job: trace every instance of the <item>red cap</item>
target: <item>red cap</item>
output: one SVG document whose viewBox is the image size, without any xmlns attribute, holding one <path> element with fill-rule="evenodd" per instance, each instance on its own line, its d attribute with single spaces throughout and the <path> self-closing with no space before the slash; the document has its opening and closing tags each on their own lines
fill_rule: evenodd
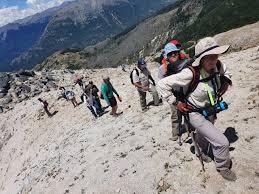
<svg viewBox="0 0 259 194">
<path fill-rule="evenodd" d="M 181 45 L 181 43 L 177 40 L 172 40 L 168 43 L 171 43 L 175 45 Z"/>
</svg>

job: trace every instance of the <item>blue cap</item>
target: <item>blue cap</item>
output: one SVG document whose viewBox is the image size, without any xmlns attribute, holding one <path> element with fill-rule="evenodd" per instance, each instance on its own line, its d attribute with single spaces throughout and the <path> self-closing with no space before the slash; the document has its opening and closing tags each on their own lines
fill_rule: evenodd
<svg viewBox="0 0 259 194">
<path fill-rule="evenodd" d="M 169 43 L 167 44 L 166 44 L 164 48 L 164 53 L 165 51 L 164 57 L 167 58 L 167 55 L 172 52 L 180 51 L 181 50 L 177 48 L 176 45 L 172 44 L 173 43 Z"/>
<path fill-rule="evenodd" d="M 147 64 L 146 63 L 144 59 L 143 58 L 139 58 L 141 59 L 138 59 L 137 65 L 140 66 Z"/>
</svg>

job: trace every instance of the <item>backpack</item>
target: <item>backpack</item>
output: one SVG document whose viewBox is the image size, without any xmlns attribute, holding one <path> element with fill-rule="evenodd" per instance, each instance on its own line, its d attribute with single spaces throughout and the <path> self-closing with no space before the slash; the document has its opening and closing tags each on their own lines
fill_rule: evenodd
<svg viewBox="0 0 259 194">
<path fill-rule="evenodd" d="M 130 75 L 130 79 L 132 84 L 134 85 L 133 78 L 133 72 L 135 69 L 137 76 L 139 76 L 139 72 L 137 68 L 135 68 L 131 71 Z"/>
<path fill-rule="evenodd" d="M 192 62 L 192 60 L 186 59 L 181 60 L 183 59 L 179 60 L 178 61 L 173 63 L 168 63 L 170 62 L 164 61 L 168 64 L 163 65 L 166 67 L 164 67 L 166 71 L 165 72 L 165 76 L 170 76 L 170 75 L 178 73 L 183 69 L 189 66 L 191 66 Z"/>
</svg>

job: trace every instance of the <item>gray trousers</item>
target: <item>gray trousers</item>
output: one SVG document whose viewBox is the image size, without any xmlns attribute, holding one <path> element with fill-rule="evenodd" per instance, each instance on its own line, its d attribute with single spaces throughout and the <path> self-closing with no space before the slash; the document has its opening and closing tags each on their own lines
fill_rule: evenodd
<svg viewBox="0 0 259 194">
<path fill-rule="evenodd" d="M 229 168 L 230 167 L 230 163 L 229 144 L 228 139 L 224 136 L 225 135 L 219 131 L 213 124 L 214 122 L 214 118 L 210 118 L 210 120 L 205 119 L 205 117 L 198 113 L 189 113 L 190 123 L 195 130 L 196 128 L 196 136 L 195 138 L 197 143 L 199 147 L 204 154 L 208 150 L 209 142 L 212 147 L 213 154 L 216 167 L 219 170 L 224 170 Z"/>
<path fill-rule="evenodd" d="M 149 92 L 149 94 L 150 92 L 153 98 L 154 104 L 155 105 L 157 105 L 155 106 L 159 105 L 159 98 L 158 93 L 155 87 L 156 86 L 151 85 Z M 146 108 L 147 105 L 146 100 L 146 94 L 147 92 L 140 91 L 138 90 L 139 95 L 140 99 L 140 104 L 142 109 Z"/>
</svg>

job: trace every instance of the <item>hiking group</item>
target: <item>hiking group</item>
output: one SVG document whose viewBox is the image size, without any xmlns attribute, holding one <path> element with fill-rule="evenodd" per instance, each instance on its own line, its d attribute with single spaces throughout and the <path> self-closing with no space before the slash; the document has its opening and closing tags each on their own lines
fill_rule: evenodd
<svg viewBox="0 0 259 194">
<path fill-rule="evenodd" d="M 146 99 L 147 92 L 151 94 L 153 98 L 153 105 L 158 106 L 161 102 L 161 98 L 170 105 L 171 112 L 172 134 L 172 141 L 178 141 L 181 146 L 181 135 L 186 131 L 190 133 L 195 148 L 195 152 L 202 164 L 214 160 L 216 168 L 220 175 L 227 180 L 236 181 L 236 174 L 231 170 L 232 166 L 229 150 L 229 141 L 214 125 L 218 113 L 228 108 L 222 97 L 232 83 L 228 70 L 225 64 L 218 59 L 219 55 L 227 52 L 229 45 L 220 46 L 212 37 L 207 37 L 200 40 L 195 47 L 195 55 L 192 59 L 182 50 L 181 45 L 178 40 L 173 40 L 166 44 L 160 57 L 160 65 L 158 69 L 158 77 L 159 81 L 156 84 L 143 58 L 139 59 L 130 74 L 131 83 L 135 86 L 139 96 L 140 105 L 142 112 L 146 112 L 149 108 Z M 83 77 L 78 77 L 74 83 L 80 86 L 83 92 L 81 98 L 93 115 L 96 118 L 102 115 L 104 111 L 100 101 L 100 98 L 105 100 L 107 104 L 111 109 L 110 115 L 117 117 L 123 112 L 117 112 L 118 107 L 117 100 L 122 101 L 120 96 L 111 83 L 108 76 L 104 75 L 100 94 L 98 88 L 90 81 L 86 87 L 82 81 Z M 74 92 L 65 90 L 65 88 L 61 87 L 61 94 L 66 100 L 71 101 L 74 107 L 78 106 Z M 41 100 L 44 106 L 44 110 L 49 114 L 46 103 Z"/>
</svg>

